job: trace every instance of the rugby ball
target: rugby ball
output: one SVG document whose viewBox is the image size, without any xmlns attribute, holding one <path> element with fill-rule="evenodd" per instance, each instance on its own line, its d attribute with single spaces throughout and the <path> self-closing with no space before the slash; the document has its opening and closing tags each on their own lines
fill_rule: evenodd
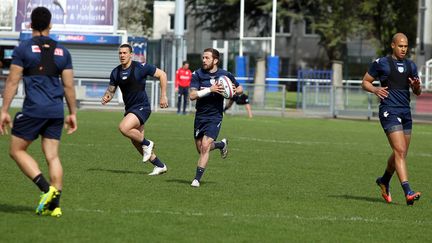
<svg viewBox="0 0 432 243">
<path fill-rule="evenodd" d="M 233 97 L 235 93 L 233 87 L 232 81 L 226 76 L 220 76 L 218 80 L 219 84 L 222 84 L 224 90 L 222 94 L 222 95 L 225 99 L 229 99 Z"/>
</svg>

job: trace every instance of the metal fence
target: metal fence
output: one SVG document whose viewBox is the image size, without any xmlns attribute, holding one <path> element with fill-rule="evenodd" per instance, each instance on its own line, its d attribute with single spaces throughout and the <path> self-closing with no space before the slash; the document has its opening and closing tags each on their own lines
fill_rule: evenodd
<svg viewBox="0 0 432 243">
<path fill-rule="evenodd" d="M 342 87 L 335 87 L 331 85 L 330 79 L 316 79 L 316 75 L 309 79 L 305 78 L 299 79 L 279 79 L 279 85 L 273 85 L 271 90 L 277 90 L 274 92 L 268 92 L 269 85 L 258 85 L 251 83 L 243 84 L 245 93 L 249 95 L 249 99 L 253 113 L 257 113 L 282 116 L 289 116 L 291 111 L 296 111 L 307 115 L 332 117 L 345 116 L 365 117 L 369 118 L 375 116 L 378 109 L 379 102 L 378 98 L 374 95 L 364 91 L 361 87 L 361 80 L 345 80 Z M 77 97 L 80 108 L 87 108 L 100 109 L 109 108 L 122 109 L 123 107 L 121 91 L 118 89 L 115 96 L 111 102 L 105 106 L 101 105 L 100 101 L 108 86 L 109 80 L 105 79 L 79 78 L 75 80 L 76 84 Z M 413 115 L 419 114 L 432 117 L 432 107 L 428 104 L 432 103 L 432 94 L 426 92 L 417 101 L 413 95 L 411 104 L 413 111 Z M 158 80 L 148 80 L 146 86 L 146 91 L 153 111 L 159 111 L 159 102 L 160 92 Z M 175 111 L 176 109 L 177 97 L 174 91 L 174 83 L 170 81 L 167 88 L 169 103 L 170 106 L 168 110 Z M 11 105 L 13 107 L 21 107 L 24 99 L 24 89 L 21 81 L 17 93 Z M 246 114 L 244 106 L 234 104 L 227 114 Z M 301 87 L 301 91 L 288 92 L 287 89 L 290 83 L 295 84 L 299 87 Z M 195 112 L 195 102 L 189 102 L 187 112 Z M 3 91 L 5 79 L 0 78 L 0 91 Z"/>
<path fill-rule="evenodd" d="M 344 116 L 366 117 L 369 119 L 374 116 L 374 113 L 378 110 L 379 101 L 376 96 L 370 93 L 366 92 L 358 85 L 347 84 L 341 87 L 323 86 L 319 86 L 312 84 L 305 84 L 302 89 L 302 109 L 305 114 L 312 115 L 317 115 L 333 117 Z"/>
</svg>

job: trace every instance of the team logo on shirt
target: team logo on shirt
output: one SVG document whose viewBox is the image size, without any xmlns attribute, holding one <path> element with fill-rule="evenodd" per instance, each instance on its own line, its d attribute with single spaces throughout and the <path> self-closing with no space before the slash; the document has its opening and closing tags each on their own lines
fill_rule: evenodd
<svg viewBox="0 0 432 243">
<path fill-rule="evenodd" d="M 215 78 L 215 76 L 210 76 L 210 81 L 211 85 L 214 85 L 216 81 Z"/>
<path fill-rule="evenodd" d="M 388 117 L 389 113 L 388 111 L 385 111 L 383 114 L 384 117 Z"/>
<path fill-rule="evenodd" d="M 398 71 L 401 73 L 405 72 L 404 71 L 404 67 L 402 66 L 398 66 Z"/>
</svg>

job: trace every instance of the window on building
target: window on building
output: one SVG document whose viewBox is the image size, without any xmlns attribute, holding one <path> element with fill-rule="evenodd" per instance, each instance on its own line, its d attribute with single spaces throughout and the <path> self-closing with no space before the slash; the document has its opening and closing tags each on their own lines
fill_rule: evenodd
<svg viewBox="0 0 432 243">
<path fill-rule="evenodd" d="M 288 35 L 291 34 L 291 19 L 290 17 L 286 17 L 281 20 L 276 21 L 276 30 L 278 34 Z"/>
<path fill-rule="evenodd" d="M 174 31 L 175 27 L 175 14 L 171 14 L 169 15 L 170 19 L 170 24 L 169 29 L 173 31 Z M 186 32 L 187 28 L 187 17 L 185 14 L 184 21 L 184 29 Z"/>
<path fill-rule="evenodd" d="M 315 29 L 313 27 L 314 22 L 311 19 L 307 18 L 305 19 L 304 20 L 304 34 L 307 35 L 316 35 Z"/>
</svg>

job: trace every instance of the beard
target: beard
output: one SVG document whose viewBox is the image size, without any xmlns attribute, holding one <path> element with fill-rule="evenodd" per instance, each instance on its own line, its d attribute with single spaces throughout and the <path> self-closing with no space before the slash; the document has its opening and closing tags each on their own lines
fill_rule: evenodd
<svg viewBox="0 0 432 243">
<path fill-rule="evenodd" d="M 213 69 L 214 65 L 213 63 L 208 64 L 208 65 L 203 63 L 202 65 L 202 69 L 206 71 L 208 71 L 212 69 Z"/>
</svg>

